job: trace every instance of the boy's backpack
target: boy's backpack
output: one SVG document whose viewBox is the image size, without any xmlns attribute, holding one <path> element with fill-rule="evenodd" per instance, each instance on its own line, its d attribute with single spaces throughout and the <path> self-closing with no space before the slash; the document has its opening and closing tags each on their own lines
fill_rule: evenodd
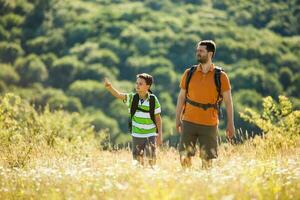
<svg viewBox="0 0 300 200">
<path fill-rule="evenodd" d="M 216 102 L 213 104 L 204 104 L 197 102 L 191 100 L 186 97 L 186 102 L 190 104 L 195 106 L 200 107 L 205 110 L 211 107 L 215 108 L 221 116 L 221 113 L 222 115 L 220 107 L 223 100 L 223 97 L 221 93 L 221 82 L 220 78 L 221 76 L 221 72 L 224 71 L 221 67 L 215 66 L 214 75 L 214 80 L 216 87 L 217 93 L 218 91 L 218 96 Z M 189 84 L 191 78 L 197 67 L 196 65 L 192 66 L 188 72 L 186 80 L 186 95 L 188 94 Z"/>
<path fill-rule="evenodd" d="M 133 131 L 132 130 L 132 119 L 137 109 L 138 110 L 144 112 L 149 112 L 151 120 L 152 120 L 156 127 L 155 114 L 154 115 L 155 110 L 155 97 L 151 94 L 150 93 L 149 106 L 149 111 L 143 109 L 138 107 L 139 100 L 139 95 L 136 93 L 133 97 L 133 98 L 130 109 L 130 117 L 128 123 L 129 132 Z M 156 128 L 157 130 L 157 127 Z"/>
</svg>

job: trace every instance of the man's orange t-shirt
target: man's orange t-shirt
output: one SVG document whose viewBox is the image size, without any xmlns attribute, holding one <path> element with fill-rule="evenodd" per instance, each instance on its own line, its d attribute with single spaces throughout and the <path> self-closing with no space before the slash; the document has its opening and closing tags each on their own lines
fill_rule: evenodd
<svg viewBox="0 0 300 200">
<path fill-rule="evenodd" d="M 204 104 L 209 104 L 207 103 L 213 104 L 217 102 L 218 93 L 215 85 L 214 76 L 214 72 L 215 68 L 213 64 L 212 64 L 211 68 L 206 74 L 202 72 L 202 70 L 199 65 L 192 75 L 190 82 L 187 96 L 190 100 Z M 205 125 L 214 126 L 218 124 L 218 111 L 212 107 L 205 110 L 201 108 L 186 103 L 185 108 L 182 119 L 186 121 L 192 122 L 198 124 Z M 222 93 L 231 89 L 230 83 L 228 77 L 223 71 L 221 74 L 221 93 Z M 180 88 L 186 90 L 186 79 L 189 69 L 187 69 L 184 73 L 181 79 Z"/>
</svg>

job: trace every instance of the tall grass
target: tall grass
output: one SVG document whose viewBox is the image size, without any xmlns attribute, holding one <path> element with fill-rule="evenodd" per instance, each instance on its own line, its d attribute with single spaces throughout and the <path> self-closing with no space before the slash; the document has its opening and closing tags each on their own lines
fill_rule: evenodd
<svg viewBox="0 0 300 200">
<path fill-rule="evenodd" d="M 17 97 L 13 95 L 6 95 L 1 102 L 1 137 L 6 140 L 1 140 L 0 165 L 0 199 L 156 199 L 221 199 L 225 200 L 238 199 L 299 199 L 300 193 L 300 172 L 299 123 L 299 116 L 298 111 L 283 112 L 284 105 L 288 105 L 288 99 L 281 97 L 279 104 L 269 98 L 265 99 L 263 114 L 259 114 L 247 109 L 243 115 L 261 128 L 264 132 L 263 137 L 259 136 L 249 140 L 240 145 L 221 144 L 219 151 L 219 158 L 214 161 L 214 168 L 207 170 L 201 170 L 201 161 L 197 155 L 193 160 L 193 167 L 187 170 L 183 170 L 180 165 L 178 153 L 176 149 L 169 147 L 160 148 L 158 152 L 158 162 L 155 168 L 141 167 L 132 162 L 130 151 L 125 149 L 116 151 L 107 151 L 99 150 L 94 134 L 89 125 L 79 124 L 88 122 L 78 120 L 78 114 L 68 114 L 61 111 L 52 112 L 48 110 L 38 113 Z M 28 161 L 21 165 L 17 155 L 25 156 Z M 23 111 L 28 108 L 27 115 L 12 111 Z M 280 112 L 269 112 L 270 108 L 280 110 Z M 27 149 L 27 157 L 20 152 Z M 18 153 L 11 153 L 15 146 Z M 31 150 L 24 144 L 31 145 Z"/>
</svg>

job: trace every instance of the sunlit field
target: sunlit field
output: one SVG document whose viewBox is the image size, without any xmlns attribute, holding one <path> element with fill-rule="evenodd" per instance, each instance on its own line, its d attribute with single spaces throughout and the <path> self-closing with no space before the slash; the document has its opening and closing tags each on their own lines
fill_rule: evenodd
<svg viewBox="0 0 300 200">
<path fill-rule="evenodd" d="M 2 162 L 0 168 L 0 199 L 222 199 L 226 200 L 235 199 L 300 199 L 300 148 L 281 152 L 274 156 L 262 155 L 252 146 L 246 144 L 239 146 L 230 146 L 225 144 L 220 147 L 219 158 L 215 160 L 213 168 L 208 170 L 201 170 L 201 160 L 196 156 L 193 161 L 193 168 L 184 171 L 179 164 L 178 153 L 175 149 L 167 148 L 158 152 L 158 162 L 155 168 L 137 166 L 132 160 L 130 151 L 124 150 L 111 152 L 107 151 L 97 151 L 85 155 L 65 156 L 53 153 L 51 155 L 45 152 L 34 159 L 24 168 L 6 168 Z"/>
<path fill-rule="evenodd" d="M 95 133 L 88 120 L 82 116 L 75 113 L 71 114 L 63 111 L 51 112 L 47 109 L 37 112 L 27 102 L 12 94 L 7 94 L 0 103 L 0 199 L 161 199 L 221 199 L 225 200 L 238 199 L 300 199 L 300 126 L 300 111 L 292 111 L 292 105 L 287 98 L 280 96 L 278 104 L 270 98 L 264 98 L 264 110 L 262 115 L 248 108 L 241 116 L 260 127 L 264 134 L 253 138 L 247 138 L 242 143 L 234 145 L 222 143 L 219 148 L 219 158 L 213 163 L 213 167 L 208 170 L 201 169 L 201 162 L 198 156 L 194 157 L 192 169 L 181 169 L 178 152 L 175 148 L 164 146 L 158 150 L 158 157 L 157 164 L 154 168 L 138 165 L 132 161 L 130 149 L 114 150 L 104 150 L 105 140 L 101 137 L 105 132 Z"/>
</svg>

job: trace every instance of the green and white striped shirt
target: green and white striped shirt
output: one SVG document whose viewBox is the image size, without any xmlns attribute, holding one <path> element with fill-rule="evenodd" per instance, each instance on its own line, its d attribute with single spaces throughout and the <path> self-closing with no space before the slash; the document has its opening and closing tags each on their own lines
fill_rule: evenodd
<svg viewBox="0 0 300 200">
<path fill-rule="evenodd" d="M 135 137 L 144 138 L 157 135 L 156 131 L 156 127 L 150 117 L 150 113 L 148 112 L 144 112 L 137 110 L 136 111 L 132 119 L 132 131 L 131 135 Z M 150 107 L 150 96 L 148 95 L 147 99 L 143 102 L 142 103 L 141 98 L 138 103 L 138 107 L 145 110 L 149 111 Z M 128 107 L 128 111 L 130 115 L 130 110 L 133 99 L 134 94 L 136 93 L 129 93 L 125 94 L 126 98 L 124 101 Z M 154 113 L 155 115 L 161 113 L 161 107 L 159 102 L 156 96 L 152 94 L 148 93 L 149 94 L 154 96 L 155 98 L 155 109 Z"/>
</svg>

